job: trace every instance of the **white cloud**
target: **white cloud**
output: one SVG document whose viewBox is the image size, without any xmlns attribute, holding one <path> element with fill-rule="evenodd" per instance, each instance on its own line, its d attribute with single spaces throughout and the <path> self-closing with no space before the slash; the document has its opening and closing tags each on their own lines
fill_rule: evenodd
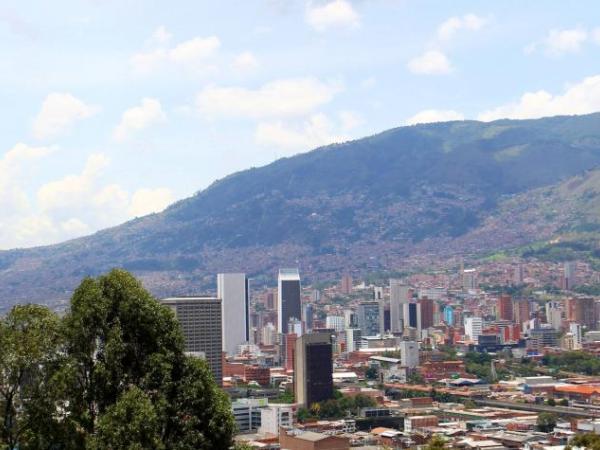
<svg viewBox="0 0 600 450">
<path fill-rule="evenodd" d="M 116 140 L 121 141 L 131 136 L 132 134 L 155 124 L 166 120 L 166 116 L 162 109 L 160 102 L 156 99 L 150 98 L 144 98 L 139 106 L 132 107 L 124 112 L 120 122 L 115 129 L 113 135 Z"/>
<path fill-rule="evenodd" d="M 585 78 L 580 82 L 568 86 L 562 94 L 554 95 L 544 90 L 524 93 L 517 102 L 507 104 L 481 113 L 478 118 L 484 121 L 489 121 L 504 118 L 520 119 L 537 118 L 546 116 L 584 114 L 600 111 L 600 75 Z"/>
<path fill-rule="evenodd" d="M 158 45 L 165 45 L 171 40 L 172 36 L 172 34 L 166 29 L 164 25 L 160 25 L 154 32 L 151 40 L 152 42 L 157 44 Z"/>
<path fill-rule="evenodd" d="M 600 27 L 593 29 L 592 34 L 591 32 L 593 42 L 599 45 L 600 45 Z"/>
<path fill-rule="evenodd" d="M 235 57 L 232 66 L 233 69 L 240 72 L 250 72 L 256 70 L 260 66 L 259 62 L 252 52 L 247 51 L 240 54 Z"/>
<path fill-rule="evenodd" d="M 213 67 L 206 63 L 211 57 L 215 55 L 220 47 L 221 43 L 218 37 L 214 36 L 202 37 L 195 37 L 191 39 L 180 43 L 170 48 L 166 45 L 171 39 L 171 34 L 163 27 L 159 27 L 153 34 L 152 42 L 159 46 L 147 51 L 140 52 L 132 56 L 131 63 L 135 71 L 139 73 L 149 73 L 162 67 L 168 65 L 180 66 L 196 70 L 211 70 Z"/>
<path fill-rule="evenodd" d="M 341 91 L 341 86 L 336 83 L 325 83 L 313 78 L 299 78 L 293 79 L 276 80 L 265 84 L 259 88 L 254 90 L 241 87 L 228 87 L 208 86 L 197 95 L 197 105 L 200 112 L 208 116 L 260 118 L 304 115 L 313 111 L 318 107 L 331 101 L 335 95 Z"/>
<path fill-rule="evenodd" d="M 23 143 L 19 143 L 5 153 L 0 159 L 0 209 L 5 217 L 13 212 L 26 210 L 29 205 L 29 203 L 26 193 L 20 183 L 24 179 L 27 167 L 29 173 L 31 173 L 32 165 L 36 160 L 39 160 L 51 154 L 53 149 L 46 147 L 31 147 Z"/>
<path fill-rule="evenodd" d="M 103 154 L 92 154 L 88 158 L 84 168 L 81 174 L 73 175 L 68 175 L 61 179 L 47 183 L 40 187 L 37 193 L 37 199 L 40 209 L 45 212 L 53 210 L 63 209 L 71 207 L 76 204 L 79 205 L 87 202 L 88 196 L 97 178 L 110 163 L 109 158 Z"/>
<path fill-rule="evenodd" d="M 285 122 L 281 120 L 258 123 L 255 135 L 256 142 L 262 145 L 297 151 L 308 150 L 320 146 L 347 141 L 351 139 L 350 132 L 365 122 L 356 112 L 345 110 L 337 113 L 337 120 L 332 120 L 326 115 L 322 113 L 314 114 L 304 120 L 289 122 Z"/>
<path fill-rule="evenodd" d="M 595 41 L 596 31 L 588 32 L 585 28 L 578 27 L 571 29 L 552 29 L 543 40 L 529 44 L 525 49 L 525 53 L 529 54 L 534 52 L 541 47 L 548 56 L 560 56 L 567 53 L 575 53 L 580 51 L 584 43 L 590 40 Z"/>
<path fill-rule="evenodd" d="M 33 126 L 33 134 L 38 139 L 44 139 L 53 138 L 67 132 L 75 122 L 92 116 L 98 109 L 88 105 L 79 99 L 68 93 L 51 93 L 46 98 L 43 103 L 40 111 L 34 121 Z"/>
<path fill-rule="evenodd" d="M 439 26 L 437 32 L 438 39 L 442 41 L 447 41 L 453 38 L 458 31 L 465 30 L 476 31 L 480 29 L 487 23 L 487 19 L 481 17 L 474 14 L 467 14 L 461 17 L 452 17 L 448 19 Z"/>
<path fill-rule="evenodd" d="M 174 196 L 171 190 L 166 188 L 157 188 L 155 189 L 139 189 L 133 194 L 128 211 L 131 216 L 137 217 L 153 213 L 160 212 L 163 210 L 174 201 Z"/>
<path fill-rule="evenodd" d="M 408 67 L 410 71 L 416 74 L 446 74 L 451 72 L 452 70 L 451 64 L 445 54 L 436 50 L 430 50 L 408 62 Z"/>
<path fill-rule="evenodd" d="M 321 5 L 315 4 L 313 1 L 308 3 L 306 11 L 306 20 L 309 25 L 318 31 L 325 31 L 332 28 L 356 28 L 360 26 L 360 17 L 351 4 L 345 0 L 334 0 Z"/>
<path fill-rule="evenodd" d="M 408 125 L 411 125 L 423 123 L 429 123 L 451 121 L 460 120 L 464 120 L 464 116 L 463 114 L 453 110 L 445 110 L 428 109 L 419 112 L 408 119 L 404 122 Z"/>
</svg>

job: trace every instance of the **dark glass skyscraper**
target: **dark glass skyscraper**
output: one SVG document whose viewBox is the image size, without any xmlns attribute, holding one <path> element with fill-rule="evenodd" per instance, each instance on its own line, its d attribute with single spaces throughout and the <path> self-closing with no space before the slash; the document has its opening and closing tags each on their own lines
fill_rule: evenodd
<svg viewBox="0 0 600 450">
<path fill-rule="evenodd" d="M 327 332 L 321 332 L 319 333 L 305 334 L 296 340 L 296 345 L 294 371 L 295 382 L 294 385 L 296 402 L 308 407 L 316 402 L 321 402 L 333 398 L 333 367 L 331 334 Z"/>
<path fill-rule="evenodd" d="M 300 278 L 298 269 L 280 269 L 278 279 L 278 333 L 285 334 L 288 332 L 288 323 L 291 318 L 301 320 L 301 293 Z"/>
</svg>

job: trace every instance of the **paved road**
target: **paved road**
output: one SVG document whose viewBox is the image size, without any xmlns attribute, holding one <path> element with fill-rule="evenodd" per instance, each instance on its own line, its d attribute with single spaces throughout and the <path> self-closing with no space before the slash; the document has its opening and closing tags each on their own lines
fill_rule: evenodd
<svg viewBox="0 0 600 450">
<path fill-rule="evenodd" d="M 587 418 L 592 417 L 600 417 L 600 412 L 598 411 L 560 406 L 552 406 L 536 404 L 526 404 L 513 402 L 481 399 L 472 399 L 477 405 L 490 406 L 506 408 L 519 410 L 541 412 L 550 412 L 560 416 L 579 417 L 583 417 Z"/>
</svg>

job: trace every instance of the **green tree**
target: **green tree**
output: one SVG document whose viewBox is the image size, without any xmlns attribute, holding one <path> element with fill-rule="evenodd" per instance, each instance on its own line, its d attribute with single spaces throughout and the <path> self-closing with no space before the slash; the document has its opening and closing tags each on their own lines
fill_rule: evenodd
<svg viewBox="0 0 600 450">
<path fill-rule="evenodd" d="M 0 323 L 0 393 L 1 405 L 0 412 L 2 420 L 1 439 L 8 449 L 35 447 L 35 441 L 43 441 L 45 437 L 36 432 L 48 425 L 48 417 L 55 412 L 51 387 L 42 388 L 52 376 L 52 371 L 59 363 L 57 350 L 61 340 L 59 317 L 45 307 L 36 305 L 19 305 L 14 307 Z"/>
<path fill-rule="evenodd" d="M 116 403 L 108 407 L 104 415 L 99 418 L 96 428 L 96 433 L 90 440 L 87 447 L 91 450 L 111 449 L 116 450 L 134 450 L 151 449 L 162 450 L 164 446 L 161 441 L 158 416 L 150 399 L 142 390 L 136 387 L 132 387 L 122 395 Z"/>
<path fill-rule="evenodd" d="M 215 384 L 206 362 L 185 356 L 181 330 L 171 310 L 159 304 L 132 275 L 122 270 L 115 270 L 96 279 L 86 278 L 74 293 L 69 314 L 64 319 L 65 326 L 67 363 L 62 371 L 67 384 L 68 414 L 86 438 L 95 434 L 98 422 L 132 385 L 138 387 L 151 401 L 158 418 L 161 441 L 167 449 L 199 448 L 208 449 L 220 449 L 231 447 L 234 422 L 226 396 Z"/>
<path fill-rule="evenodd" d="M 571 450 L 575 447 L 584 448 L 588 450 L 600 450 L 600 435 L 592 433 L 577 434 L 569 443 L 565 450 Z"/>
<path fill-rule="evenodd" d="M 428 442 L 426 446 L 425 445 L 424 450 L 441 450 L 445 448 L 445 441 L 442 437 L 438 435 L 434 435 Z"/>
<path fill-rule="evenodd" d="M 548 432 L 555 428 L 557 422 L 557 418 L 555 414 L 547 412 L 542 412 L 538 415 L 537 422 L 537 426 L 539 430 L 543 432 Z"/>
</svg>

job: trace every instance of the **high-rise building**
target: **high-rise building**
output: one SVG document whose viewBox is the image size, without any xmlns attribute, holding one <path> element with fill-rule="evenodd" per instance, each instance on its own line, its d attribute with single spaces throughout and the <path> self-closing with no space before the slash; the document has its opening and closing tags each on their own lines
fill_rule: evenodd
<svg viewBox="0 0 600 450">
<path fill-rule="evenodd" d="M 285 349 L 285 369 L 289 371 L 293 370 L 294 364 L 295 344 L 298 336 L 294 333 L 289 333 L 284 337 Z"/>
<path fill-rule="evenodd" d="M 508 294 L 501 294 L 497 302 L 497 318 L 501 320 L 514 321 L 513 312 L 513 304 L 512 297 Z"/>
<path fill-rule="evenodd" d="M 573 261 L 568 261 L 564 263 L 563 270 L 563 275 L 562 279 L 561 288 L 565 290 L 571 290 L 575 287 L 577 283 L 576 276 L 576 263 Z"/>
<path fill-rule="evenodd" d="M 274 292 L 268 292 L 266 296 L 266 308 L 270 310 L 276 309 L 275 308 L 276 300 L 276 293 Z"/>
<path fill-rule="evenodd" d="M 374 336 L 381 334 L 380 325 L 380 302 L 376 301 L 364 301 L 359 304 L 357 311 L 358 323 L 362 336 Z"/>
<path fill-rule="evenodd" d="M 277 331 L 273 323 L 268 322 L 266 326 L 263 327 L 262 332 L 262 338 L 261 340 L 263 345 L 267 346 L 271 346 L 277 344 Z"/>
<path fill-rule="evenodd" d="M 217 384 L 222 385 L 222 353 L 223 349 L 222 340 L 222 304 L 221 299 L 212 297 L 175 297 L 162 299 L 161 303 L 172 309 L 181 327 L 184 336 L 186 353 L 206 359 Z"/>
<path fill-rule="evenodd" d="M 582 325 L 577 323 L 570 323 L 569 326 L 569 330 L 570 332 L 573 336 L 573 350 L 578 350 L 582 348 L 583 338 Z"/>
<path fill-rule="evenodd" d="M 346 352 L 353 352 L 359 350 L 362 336 L 360 328 L 346 328 L 345 332 L 346 334 Z"/>
<path fill-rule="evenodd" d="M 374 287 L 373 288 L 373 299 L 376 300 L 383 300 L 384 296 L 383 287 L 376 286 Z"/>
<path fill-rule="evenodd" d="M 595 304 L 595 299 L 591 297 L 576 297 L 566 299 L 566 318 L 568 322 L 574 322 L 585 326 L 589 329 L 596 329 Z"/>
<path fill-rule="evenodd" d="M 483 325 L 483 321 L 481 317 L 468 317 L 464 319 L 465 335 L 469 337 L 473 341 L 477 341 L 479 336 L 482 334 Z"/>
<path fill-rule="evenodd" d="M 327 317 L 326 315 L 326 327 L 327 329 L 331 329 L 337 332 L 343 331 L 345 327 L 345 321 L 343 316 L 332 315 L 328 315 Z"/>
<path fill-rule="evenodd" d="M 448 305 L 444 307 L 443 313 L 444 321 L 447 325 L 452 326 L 454 325 L 454 309 L 452 306 Z"/>
<path fill-rule="evenodd" d="M 350 275 L 346 274 L 344 276 L 343 274 L 340 284 L 340 289 L 341 293 L 348 295 L 352 293 L 353 283 L 352 277 Z"/>
<path fill-rule="evenodd" d="M 403 340 L 399 342 L 399 347 L 401 355 L 401 363 L 403 367 L 411 368 L 416 368 L 419 364 L 419 348 L 418 343 L 414 341 Z"/>
<path fill-rule="evenodd" d="M 333 359 L 331 334 L 325 332 L 306 334 L 297 339 L 295 352 L 294 381 L 295 398 L 296 402 L 309 408 L 314 402 L 321 402 L 332 398 L 333 394 Z"/>
<path fill-rule="evenodd" d="M 521 299 L 513 301 L 513 319 L 515 323 L 520 324 L 529 320 L 530 318 L 530 307 L 528 299 Z"/>
<path fill-rule="evenodd" d="M 473 290 L 477 288 L 477 273 L 476 269 L 464 269 L 462 272 L 463 290 Z"/>
<path fill-rule="evenodd" d="M 345 311 L 344 309 L 344 327 L 347 328 L 353 328 L 357 326 L 357 319 L 355 311 L 354 311 L 350 309 L 346 309 Z"/>
<path fill-rule="evenodd" d="M 546 321 L 554 330 L 559 331 L 562 327 L 562 311 L 561 304 L 556 301 L 548 301 L 545 305 L 546 317 Z"/>
<path fill-rule="evenodd" d="M 278 332 L 282 334 L 287 333 L 287 324 L 291 318 L 301 319 L 301 292 L 299 270 L 295 269 L 280 269 L 278 279 Z"/>
<path fill-rule="evenodd" d="M 404 316 L 404 304 L 409 303 L 410 291 L 409 287 L 401 282 L 401 280 L 395 279 L 390 279 L 390 331 L 394 333 L 403 332 L 405 326 L 407 326 L 405 323 L 406 318 Z"/>
<path fill-rule="evenodd" d="M 518 263 L 514 270 L 513 278 L 513 282 L 515 285 L 519 285 L 523 284 L 524 280 L 524 272 L 523 265 Z"/>
<path fill-rule="evenodd" d="M 425 296 L 418 300 L 420 306 L 421 318 L 421 325 L 422 329 L 427 329 L 434 326 L 435 304 L 433 300 Z"/>
<path fill-rule="evenodd" d="M 403 322 L 405 327 L 403 331 L 407 328 L 412 328 L 416 330 L 419 337 L 422 329 L 422 319 L 421 304 L 411 299 L 411 301 L 403 304 Z"/>
<path fill-rule="evenodd" d="M 237 351 L 238 346 L 249 341 L 249 286 L 248 279 L 244 273 L 220 273 L 217 277 L 217 297 L 221 299 L 222 303 L 223 337 L 223 350 L 230 355 L 235 355 Z"/>
<path fill-rule="evenodd" d="M 302 317 L 304 324 L 305 332 L 309 333 L 313 330 L 313 325 L 314 311 L 312 303 L 308 303 L 304 305 L 303 310 L 303 317 Z"/>
</svg>

